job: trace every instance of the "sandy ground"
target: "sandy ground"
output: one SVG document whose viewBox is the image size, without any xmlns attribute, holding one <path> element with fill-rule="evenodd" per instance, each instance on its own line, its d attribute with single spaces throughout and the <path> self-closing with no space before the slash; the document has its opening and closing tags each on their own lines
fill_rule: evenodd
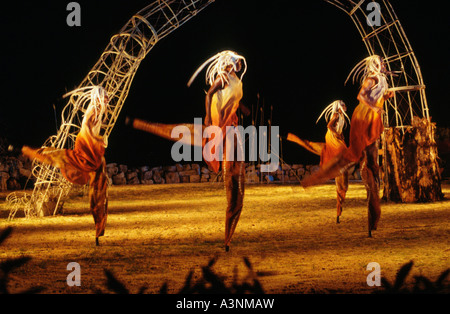
<svg viewBox="0 0 450 314">
<path fill-rule="evenodd" d="M 0 231 L 9 226 L 14 228 L 13 234 L 0 246 L 0 260 L 29 255 L 33 260 L 13 272 L 8 290 L 16 292 L 35 286 L 46 286 L 44 293 L 54 294 L 106 292 L 104 268 L 110 270 L 134 294 L 144 285 L 147 293 L 158 293 L 161 286 L 167 282 L 169 294 L 180 290 L 189 271 L 195 269 L 194 280 L 202 277 L 200 268 L 214 256 L 219 257 L 213 270 L 230 282 L 236 266 L 241 279 L 248 274 L 242 258 L 247 256 L 256 270 L 267 275 L 260 278 L 265 293 L 283 294 L 292 293 L 370 293 L 381 288 L 369 287 L 366 282 L 368 263 L 378 262 L 383 276 L 392 281 L 400 267 L 411 260 L 415 263 L 410 275 L 423 275 L 434 281 L 450 264 L 450 200 L 429 204 L 404 204 L 382 203 L 382 215 L 379 227 L 372 238 L 367 238 L 367 211 L 364 185 L 354 181 L 350 186 L 340 225 L 336 224 L 335 189 L 332 184 L 315 187 L 305 190 L 298 185 L 247 185 L 244 208 L 229 252 L 225 254 L 223 244 L 226 200 L 224 187 L 221 183 L 111 187 L 109 213 L 106 235 L 100 239 L 101 247 L 95 247 L 93 217 L 89 214 L 87 196 L 77 196 L 66 202 L 64 215 L 33 219 L 17 218 L 12 221 L 7 220 L 8 212 L 4 203 L 6 192 L 0 196 Z M 71 261 L 81 265 L 81 287 L 69 287 L 66 282 L 69 272 L 66 268 Z M 443 193 L 450 194 L 450 185 L 444 184 Z"/>
</svg>

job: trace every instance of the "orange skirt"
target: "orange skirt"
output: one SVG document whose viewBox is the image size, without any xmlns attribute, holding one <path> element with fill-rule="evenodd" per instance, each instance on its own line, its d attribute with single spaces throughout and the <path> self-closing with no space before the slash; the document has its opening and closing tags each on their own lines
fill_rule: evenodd
<svg viewBox="0 0 450 314">
<path fill-rule="evenodd" d="M 335 157 L 347 149 L 347 147 L 345 141 L 341 138 L 335 137 L 337 136 L 330 131 L 329 130 L 326 134 L 325 139 L 325 145 L 321 153 L 320 166 L 321 166 L 327 163 Z"/>
<path fill-rule="evenodd" d="M 93 138 L 82 128 L 76 139 L 74 150 L 68 149 L 45 148 L 35 149 L 25 146 L 22 149 L 23 154 L 31 159 L 36 159 L 43 163 L 51 165 L 60 169 L 64 177 L 71 183 L 83 185 L 89 183 L 89 196 L 90 208 L 94 218 L 96 229 L 96 238 L 104 235 L 106 226 L 108 202 L 107 187 L 106 163 L 103 155 L 105 151 L 103 141 Z"/>
<path fill-rule="evenodd" d="M 83 185 L 89 183 L 89 173 L 97 171 L 102 165 L 103 157 L 105 152 L 105 148 L 102 141 L 99 141 L 93 138 L 82 128 L 75 141 L 75 146 L 73 150 L 68 149 L 65 151 L 68 162 L 65 167 L 61 167 L 61 172 L 67 180 L 75 184 Z"/>
<path fill-rule="evenodd" d="M 384 128 L 381 115 L 377 113 L 368 106 L 361 103 L 355 108 L 351 121 L 350 137 L 349 141 L 350 145 L 344 154 L 344 159 L 350 162 L 359 162 L 363 155 L 365 148 L 376 142 L 383 132 Z"/>
</svg>

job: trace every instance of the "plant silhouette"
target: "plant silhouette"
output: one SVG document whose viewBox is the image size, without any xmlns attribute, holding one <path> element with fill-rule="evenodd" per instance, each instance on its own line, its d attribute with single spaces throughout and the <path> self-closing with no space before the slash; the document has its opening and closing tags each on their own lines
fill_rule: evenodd
<svg viewBox="0 0 450 314">
<path fill-rule="evenodd" d="M 226 277 L 216 273 L 213 268 L 219 258 L 215 255 L 206 265 L 201 267 L 201 277 L 194 281 L 194 275 L 195 271 L 191 270 L 186 276 L 183 287 L 176 294 L 264 294 L 265 292 L 258 278 L 265 276 L 270 276 L 276 274 L 273 272 L 268 272 L 254 271 L 253 267 L 250 261 L 247 257 L 242 258 L 247 270 L 247 275 L 241 280 L 239 280 L 238 268 L 234 267 L 233 277 L 231 283 L 227 283 Z M 381 278 L 382 289 L 373 293 L 384 294 L 448 294 L 450 291 L 450 284 L 448 278 L 450 274 L 450 269 L 443 271 L 435 281 L 432 280 L 422 275 L 417 276 L 413 276 L 414 281 L 412 285 L 408 285 L 406 281 L 415 263 L 411 261 L 402 266 L 398 271 L 394 281 L 392 282 L 385 278 Z M 11 273 L 15 270 L 21 267 L 30 261 L 31 257 L 25 256 L 23 257 L 9 259 L 0 262 L 0 294 L 10 294 L 8 287 Z M 105 286 L 111 293 L 122 294 L 131 294 L 130 290 L 120 281 L 116 277 L 111 271 L 104 269 L 106 280 Z M 13 229 L 9 227 L 0 232 L 0 245 L 13 234 Z M 32 287 L 21 292 L 18 294 L 33 294 L 40 293 L 47 288 L 38 286 Z M 159 294 L 168 294 L 168 285 L 166 281 L 159 289 Z M 143 286 L 134 294 L 144 294 L 148 288 Z M 101 294 L 105 293 L 98 288 L 94 293 Z"/>
<path fill-rule="evenodd" d="M 10 279 L 10 274 L 16 269 L 21 267 L 32 259 L 29 257 L 24 256 L 26 257 L 21 257 L 12 259 L 8 259 L 0 263 L 0 294 L 11 294 L 8 288 L 8 284 Z M 12 234 L 13 230 L 10 226 L 0 233 L 0 247 L 4 241 Z M 45 287 L 33 287 L 26 290 L 18 293 L 19 294 L 34 294 L 39 293 L 45 290 Z"/>
<path fill-rule="evenodd" d="M 406 284 L 406 280 L 415 262 L 411 261 L 403 265 L 398 271 L 394 282 L 392 283 L 383 277 L 381 280 L 384 290 L 376 293 L 393 294 L 403 294 L 407 293 L 422 294 L 433 294 L 450 293 L 450 285 L 448 282 L 446 283 L 447 278 L 450 273 L 450 269 L 443 271 L 435 282 L 423 276 L 414 276 L 414 283 L 411 288 L 408 288 Z"/>
<path fill-rule="evenodd" d="M 272 272 L 255 272 L 248 258 L 244 257 L 243 259 L 248 271 L 247 275 L 241 283 L 238 278 L 238 272 L 237 267 L 235 267 L 233 277 L 231 284 L 226 283 L 226 278 L 218 274 L 212 269 L 217 261 L 218 257 L 212 257 L 206 265 L 201 267 L 202 276 L 196 281 L 193 280 L 194 276 L 194 270 L 191 270 L 187 275 L 183 287 L 179 290 L 177 294 L 260 294 L 264 294 L 264 290 L 257 277 L 272 275 Z M 106 286 L 109 291 L 119 294 L 130 294 L 130 292 L 123 283 L 116 278 L 113 273 L 108 270 L 105 270 L 105 274 L 107 278 Z M 168 285 L 166 281 L 159 290 L 159 294 L 168 294 Z M 143 294 L 147 288 L 142 286 L 136 294 Z M 102 293 L 101 291 L 97 291 L 97 293 Z"/>
</svg>

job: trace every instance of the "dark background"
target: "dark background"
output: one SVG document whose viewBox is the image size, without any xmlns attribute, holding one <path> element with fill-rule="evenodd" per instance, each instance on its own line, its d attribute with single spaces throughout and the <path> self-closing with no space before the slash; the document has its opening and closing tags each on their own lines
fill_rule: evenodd
<svg viewBox="0 0 450 314">
<path fill-rule="evenodd" d="M 244 103 L 250 108 L 256 109 L 258 98 L 268 117 L 273 106 L 273 125 L 279 125 L 282 134 L 290 132 L 314 141 L 323 141 L 326 130 L 325 120 L 315 124 L 317 118 L 326 105 L 337 99 L 346 101 L 349 116 L 357 104 L 356 96 L 358 86 L 344 85 L 345 78 L 356 63 L 368 54 L 351 19 L 342 11 L 324 1 L 289 1 L 217 0 L 196 17 L 157 44 L 142 63 L 135 78 L 119 119 L 110 137 L 106 155 L 107 161 L 139 166 L 144 165 L 171 165 L 170 149 L 173 143 L 149 134 L 130 129 L 124 125 L 125 116 L 131 116 L 162 123 L 194 122 L 194 117 L 204 117 L 204 71 L 189 89 L 186 84 L 192 74 L 202 62 L 219 51 L 231 49 L 246 57 L 249 70 L 244 78 Z M 66 23 L 68 1 L 20 1 L 3 7 L 0 14 L 1 36 L 0 75 L 1 79 L 0 134 L 18 147 L 24 144 L 40 147 L 49 136 L 56 134 L 66 102 L 61 96 L 79 85 L 105 49 L 111 36 L 118 32 L 132 16 L 153 0 L 118 1 L 78 1 L 81 6 L 81 27 L 69 27 Z M 439 127 L 450 127 L 447 115 L 450 104 L 448 93 L 450 83 L 447 74 L 450 68 L 449 53 L 449 12 L 442 7 L 442 1 L 409 1 L 391 0 L 392 4 L 414 49 L 423 73 L 431 115 Z M 289 163 L 316 163 L 318 158 L 292 143 L 283 141 L 282 148 L 283 158 Z M 251 119 L 245 119 L 244 126 L 251 123 Z"/>
</svg>

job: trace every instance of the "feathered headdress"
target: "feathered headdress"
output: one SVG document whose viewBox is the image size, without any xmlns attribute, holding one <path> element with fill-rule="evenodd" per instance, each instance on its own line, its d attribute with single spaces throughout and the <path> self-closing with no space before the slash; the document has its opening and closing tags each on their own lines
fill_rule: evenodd
<svg viewBox="0 0 450 314">
<path fill-rule="evenodd" d="M 316 123 L 318 123 L 321 118 L 325 115 L 325 119 L 328 123 L 330 119 L 335 113 L 339 113 L 339 117 L 336 128 L 339 134 L 340 133 L 341 133 L 344 128 L 345 128 L 347 123 L 346 118 L 350 124 L 350 119 L 346 113 L 344 107 L 342 107 L 346 104 L 341 100 L 337 100 L 332 103 L 326 107 L 319 117 Z"/>
<path fill-rule="evenodd" d="M 371 89 L 370 94 L 370 98 L 375 101 L 379 99 L 385 92 L 388 88 L 387 75 L 397 76 L 403 72 L 401 71 L 392 71 L 382 70 L 383 66 L 383 58 L 377 55 L 373 55 L 361 61 L 353 68 L 348 77 L 345 83 L 345 85 L 353 74 L 353 84 L 358 79 L 360 80 L 361 86 L 366 78 L 374 77 L 378 77 L 375 84 Z"/>
<path fill-rule="evenodd" d="M 108 108 L 108 96 L 106 90 L 101 86 L 87 86 L 72 91 L 68 93 L 63 96 L 64 98 L 69 97 L 73 97 L 74 106 L 85 110 L 84 117 L 88 116 L 93 115 L 95 122 L 101 124 L 104 118 Z"/>
<path fill-rule="evenodd" d="M 108 105 L 109 101 L 107 93 L 105 89 L 101 86 L 87 86 L 72 91 L 68 93 L 63 96 L 64 98 L 70 96 L 73 102 L 74 107 L 84 111 L 83 123 L 88 118 L 93 117 L 93 125 L 91 129 L 93 133 L 99 135 L 100 131 L 103 121 L 106 117 L 108 109 Z M 107 144 L 105 139 L 105 141 L 105 147 Z"/>
<path fill-rule="evenodd" d="M 240 59 L 241 61 L 242 59 L 244 68 L 240 78 L 241 80 L 246 72 L 247 68 L 246 61 L 244 57 L 230 50 L 225 51 L 221 52 L 210 58 L 201 65 L 192 76 L 188 83 L 189 87 L 195 79 L 202 70 L 209 64 L 206 74 L 206 83 L 212 86 L 216 78 L 219 76 L 222 81 L 222 85 L 228 83 L 227 76 L 222 74 L 228 73 L 224 70 L 231 65 L 233 70 L 237 72 L 237 65 Z"/>
<path fill-rule="evenodd" d="M 383 75 L 386 74 L 381 72 L 382 68 L 383 60 L 380 56 L 374 55 L 364 59 L 357 64 L 352 70 L 346 80 L 345 83 L 346 85 L 350 78 L 353 74 L 353 84 L 358 78 L 362 84 L 365 78 L 372 76 Z"/>
</svg>

